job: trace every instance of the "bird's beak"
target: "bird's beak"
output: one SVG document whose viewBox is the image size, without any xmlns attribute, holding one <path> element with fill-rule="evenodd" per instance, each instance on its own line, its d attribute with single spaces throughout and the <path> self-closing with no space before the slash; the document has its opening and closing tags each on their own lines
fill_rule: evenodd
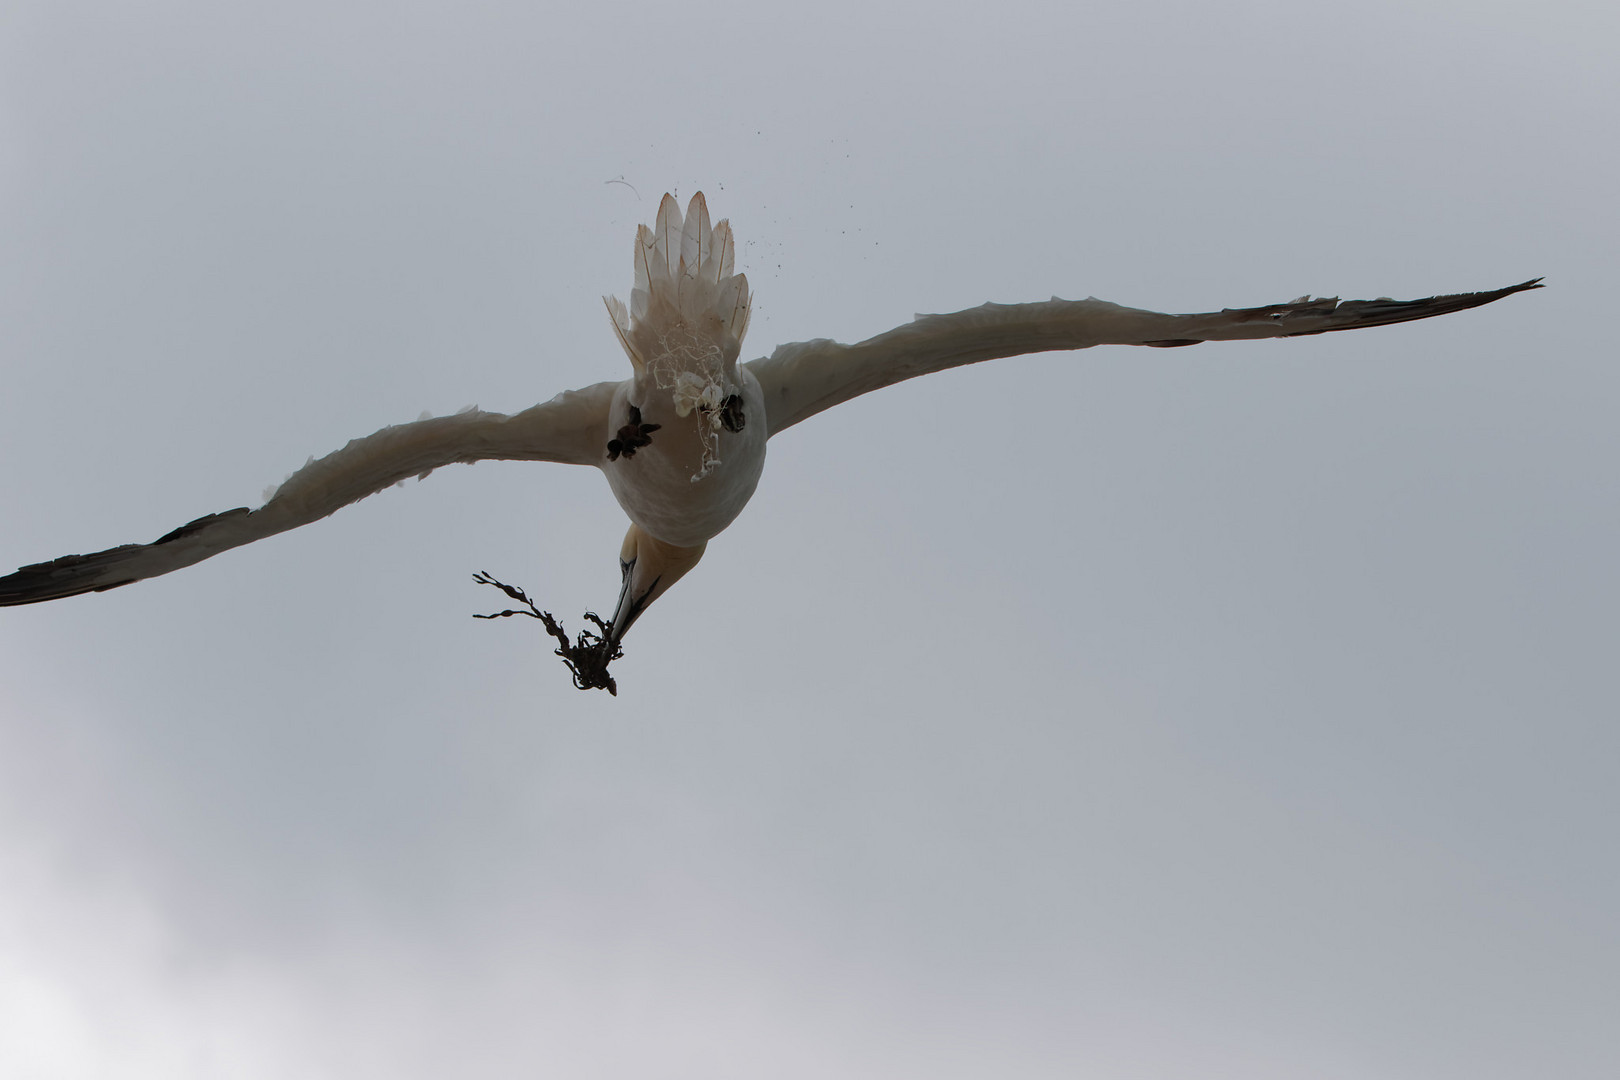
<svg viewBox="0 0 1620 1080">
<path fill-rule="evenodd" d="M 649 535 L 633 523 L 625 536 L 621 551 L 620 562 L 622 578 L 621 592 L 611 622 L 608 640 L 610 649 L 618 644 L 629 628 L 648 606 L 699 562 L 707 545 L 688 548 L 668 544 Z"/>
</svg>

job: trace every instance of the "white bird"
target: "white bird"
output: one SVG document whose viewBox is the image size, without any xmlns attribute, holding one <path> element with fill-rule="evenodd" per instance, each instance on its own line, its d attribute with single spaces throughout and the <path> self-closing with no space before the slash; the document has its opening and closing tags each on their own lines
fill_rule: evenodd
<svg viewBox="0 0 1620 1080">
<path fill-rule="evenodd" d="M 833 405 L 906 379 L 997 357 L 1114 344 L 1172 347 L 1217 340 L 1300 336 L 1422 319 L 1485 304 L 1539 285 L 1540 278 L 1502 289 L 1405 301 L 1300 298 L 1285 304 L 1180 316 L 1130 308 L 1095 299 L 983 306 L 950 314 L 928 315 L 852 346 L 823 339 L 783 345 L 769 357 L 738 363 L 752 303 L 745 275 L 734 273 L 734 243 L 727 221 L 711 227 L 704 196 L 696 194 L 684 217 L 672 196 L 664 195 L 654 228 L 638 227 L 631 305 L 605 297 L 613 326 L 632 364 L 631 378 L 570 391 L 512 416 L 472 410 L 385 428 L 309 464 L 289 477 L 259 509 L 239 508 L 196 519 L 155 540 L 27 566 L 0 580 L 0 605 L 26 604 L 113 588 L 178 570 L 224 551 L 306 524 L 412 476 L 424 477 L 439 466 L 490 459 L 545 461 L 599 467 L 631 523 L 620 552 L 621 590 L 612 618 L 570 640 L 523 592 L 480 573 L 474 580 L 500 588 L 527 608 L 481 617 L 520 614 L 542 619 L 581 688 L 617 689 L 607 670 L 627 630 L 651 604 L 700 561 L 707 541 L 729 526 L 747 504 L 762 474 L 768 438 Z"/>
</svg>

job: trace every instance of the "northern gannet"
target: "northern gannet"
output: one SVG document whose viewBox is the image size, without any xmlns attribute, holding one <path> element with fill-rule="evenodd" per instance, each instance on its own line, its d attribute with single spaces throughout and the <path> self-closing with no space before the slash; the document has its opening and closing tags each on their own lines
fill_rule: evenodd
<svg viewBox="0 0 1620 1080">
<path fill-rule="evenodd" d="M 692 198 L 684 217 L 672 195 L 663 196 L 654 227 L 638 226 L 630 306 L 605 296 L 613 327 L 632 364 L 631 378 L 573 390 L 511 416 L 474 410 L 383 428 L 295 471 L 257 510 L 243 507 L 198 518 L 147 544 L 135 544 L 29 565 L 0 580 L 0 605 L 26 604 L 110 589 L 180 569 L 224 551 L 310 523 L 412 476 L 423 477 L 440 466 L 490 459 L 546 461 L 598 467 L 631 522 L 620 551 L 621 591 L 611 619 L 587 615 L 598 631 L 583 631 L 574 642 L 520 590 L 480 573 L 474 580 L 497 587 L 525 607 L 480 617 L 521 614 L 543 619 L 580 689 L 617 689 L 607 670 L 627 630 L 652 603 L 699 562 L 707 542 L 733 522 L 752 496 L 763 470 L 767 440 L 812 415 L 867 392 L 947 368 L 1020 354 L 1113 344 L 1176 347 L 1216 340 L 1303 336 L 1427 318 L 1482 305 L 1539 286 L 1540 278 L 1497 290 L 1400 301 L 1301 297 L 1285 304 L 1178 315 L 1130 308 L 1095 299 L 986 305 L 950 314 L 927 315 L 852 346 L 822 339 L 779 346 L 769 357 L 738 363 L 752 305 L 746 276 L 734 271 L 734 240 L 727 220 L 712 226 L 702 192 Z"/>
</svg>

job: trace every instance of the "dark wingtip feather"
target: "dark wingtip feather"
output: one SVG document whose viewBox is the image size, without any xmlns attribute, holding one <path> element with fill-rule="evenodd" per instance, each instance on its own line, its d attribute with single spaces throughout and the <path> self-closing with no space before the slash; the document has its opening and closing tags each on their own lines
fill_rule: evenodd
<svg viewBox="0 0 1620 1080">
<path fill-rule="evenodd" d="M 152 546 L 166 544 L 194 534 L 218 522 L 249 514 L 253 511 L 246 507 L 239 507 L 227 511 L 205 515 L 175 529 L 154 541 Z"/>
<path fill-rule="evenodd" d="M 51 561 L 24 566 L 11 575 L 0 577 L 0 606 L 13 606 L 41 602 L 120 587 L 175 568 L 171 566 L 155 568 L 148 562 L 138 568 L 130 565 L 152 549 L 191 537 L 219 523 L 237 519 L 252 512 L 246 506 L 196 519 L 166 534 L 151 544 L 127 544 L 98 552 L 63 556 Z M 120 567 L 127 576 L 117 577 Z"/>
<path fill-rule="evenodd" d="M 100 579 L 99 573 L 123 560 L 130 554 L 144 549 L 147 545 L 124 545 L 119 547 L 85 555 L 68 555 L 46 562 L 21 567 L 13 574 L 0 578 L 0 606 L 12 606 L 46 601 L 94 591 L 103 591 L 131 583 L 135 578 L 106 583 Z"/>
<path fill-rule="evenodd" d="M 1515 293 L 1545 287 L 1539 277 L 1518 284 L 1495 290 L 1471 293 L 1440 295 L 1408 301 L 1381 299 L 1365 301 L 1348 301 L 1337 304 L 1329 317 L 1337 324 L 1285 334 L 1279 336 L 1302 336 L 1405 322 L 1428 318 L 1485 305 Z M 1284 305 L 1271 317 L 1285 319 L 1296 305 Z"/>
</svg>

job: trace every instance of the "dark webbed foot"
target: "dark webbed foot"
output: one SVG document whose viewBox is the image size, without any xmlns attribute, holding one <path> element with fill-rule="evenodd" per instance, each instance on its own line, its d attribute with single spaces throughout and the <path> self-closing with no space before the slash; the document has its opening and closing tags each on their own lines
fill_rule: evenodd
<svg viewBox="0 0 1620 1080">
<path fill-rule="evenodd" d="M 632 405 L 629 409 L 629 422 L 620 428 L 616 437 L 607 443 L 607 451 L 608 461 L 617 460 L 621 454 L 627 458 L 633 458 L 636 450 L 651 444 L 651 434 L 662 426 L 658 424 L 644 424 L 639 408 Z"/>
<path fill-rule="evenodd" d="M 561 657 L 572 673 L 574 685 L 581 690 L 604 689 L 616 697 L 616 682 L 608 673 L 609 663 L 623 656 L 622 648 L 612 640 L 612 625 L 589 611 L 583 617 L 596 626 L 600 633 L 587 629 L 580 632 L 576 640 L 571 642 L 567 634 L 551 614 L 540 610 L 522 589 L 504 584 L 483 571 L 472 576 L 475 582 L 496 587 L 511 598 L 525 605 L 528 610 L 509 610 L 473 617 L 484 619 L 521 615 L 540 619 L 547 631 L 560 643 L 554 654 Z"/>
<path fill-rule="evenodd" d="M 720 419 L 723 427 L 728 431 L 734 433 L 739 433 L 745 428 L 745 417 L 743 411 L 743 401 L 740 395 L 731 394 L 722 403 L 720 414 Z"/>
</svg>

